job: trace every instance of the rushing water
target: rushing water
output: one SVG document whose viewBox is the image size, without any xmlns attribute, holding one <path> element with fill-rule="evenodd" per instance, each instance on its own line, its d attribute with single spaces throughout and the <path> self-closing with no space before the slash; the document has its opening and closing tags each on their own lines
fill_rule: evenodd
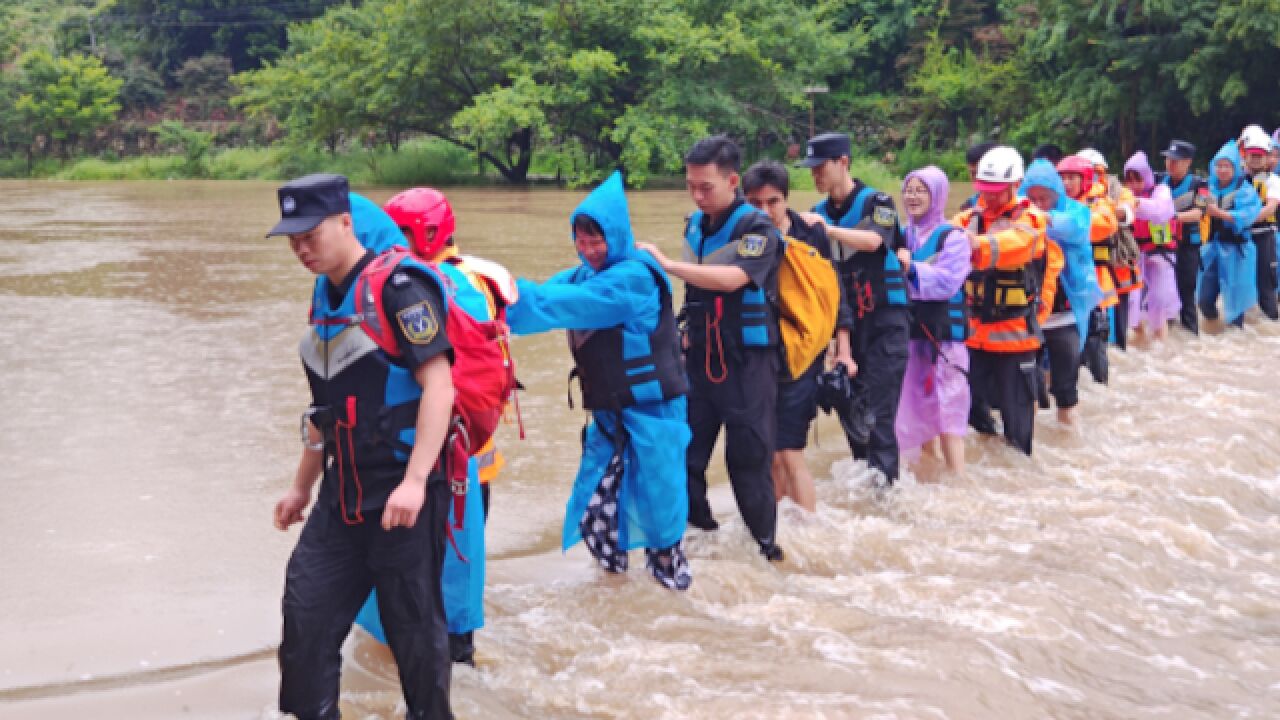
<svg viewBox="0 0 1280 720">
<path fill-rule="evenodd" d="M 477 636 L 479 668 L 455 670 L 455 710 L 461 718 L 1270 718 L 1280 716 L 1280 431 L 1275 379 L 1280 363 L 1280 327 L 1251 320 L 1243 331 L 1115 352 L 1111 387 L 1082 380 L 1081 431 L 1067 430 L 1041 412 L 1034 458 L 1021 457 L 997 441 L 969 438 L 967 477 L 947 477 L 930 461 L 887 495 L 871 491 L 864 466 L 848 460 L 836 425 L 824 419 L 807 454 L 818 479 L 819 509 L 813 517 L 784 502 L 779 526 L 788 561 L 771 567 L 755 551 L 719 474 L 713 496 L 722 529 L 686 540 L 696 580 L 686 595 L 663 591 L 637 568 L 625 579 L 601 577 L 581 549 L 557 553 L 562 508 L 577 461 L 581 414 L 565 407 L 567 354 L 560 334 L 517 340 L 526 440 L 508 426 L 500 435 L 510 464 L 494 488 L 486 627 Z M 275 214 L 272 185 L 243 183 L 60 184 L 0 182 L 0 287 L 7 339 L 0 347 L 0 483 L 6 504 L 0 534 L 0 718 L 273 718 L 282 569 L 297 534 L 271 528 L 270 509 L 293 475 L 305 386 L 296 353 L 311 282 L 281 239 L 262 239 Z M 463 247 L 539 280 L 574 260 L 566 220 L 579 192 L 464 190 L 452 192 Z M 401 701 L 386 651 L 358 632 L 348 644 L 343 706 L 349 717 L 391 717 Z M 637 235 L 675 251 L 687 200 L 681 192 L 651 192 L 631 196 Z"/>
</svg>

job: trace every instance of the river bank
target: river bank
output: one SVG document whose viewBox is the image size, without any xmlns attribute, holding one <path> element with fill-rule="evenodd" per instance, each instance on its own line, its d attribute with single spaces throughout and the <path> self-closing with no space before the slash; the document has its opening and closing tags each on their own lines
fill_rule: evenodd
<svg viewBox="0 0 1280 720">
<path fill-rule="evenodd" d="M 0 178 L 94 182 L 113 181 L 235 180 L 283 181 L 313 172 L 331 172 L 346 175 L 353 185 L 399 187 L 426 185 L 441 187 L 515 187 L 487 166 L 482 167 L 470 151 L 439 139 L 408 140 L 396 152 L 385 146 L 372 149 L 351 148 L 332 153 L 318 149 L 278 145 L 267 147 L 213 148 L 198 154 L 165 154 L 124 157 L 90 156 L 62 159 L 47 157 L 37 158 L 28 169 L 26 157 L 0 157 Z M 538 186 L 576 186 L 585 178 L 604 177 L 601 170 L 563 171 L 547 164 L 533 167 L 528 184 Z M 876 160 L 856 159 L 852 167 L 853 174 L 875 187 L 896 192 L 902 175 Z M 651 189 L 684 188 L 683 176 L 650 176 L 645 185 Z M 812 178 L 806 169 L 793 168 L 790 175 L 794 190 L 813 190 Z"/>
</svg>

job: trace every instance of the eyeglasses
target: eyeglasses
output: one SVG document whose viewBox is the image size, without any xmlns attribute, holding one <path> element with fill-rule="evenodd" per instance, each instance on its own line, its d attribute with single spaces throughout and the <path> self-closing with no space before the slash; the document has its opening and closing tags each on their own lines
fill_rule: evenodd
<svg viewBox="0 0 1280 720">
<path fill-rule="evenodd" d="M 903 190 L 903 196 L 905 197 L 909 196 L 918 197 L 926 197 L 930 195 L 929 191 L 926 189 L 920 189 L 908 188 Z"/>
</svg>

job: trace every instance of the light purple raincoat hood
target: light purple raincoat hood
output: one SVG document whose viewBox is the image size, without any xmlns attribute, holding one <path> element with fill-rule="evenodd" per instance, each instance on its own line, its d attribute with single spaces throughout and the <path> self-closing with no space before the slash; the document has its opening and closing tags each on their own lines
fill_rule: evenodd
<svg viewBox="0 0 1280 720">
<path fill-rule="evenodd" d="M 1144 151 L 1138 151 L 1125 162 L 1124 169 L 1124 174 L 1126 177 L 1129 172 L 1134 171 L 1138 172 L 1142 179 L 1143 183 L 1143 195 L 1149 195 L 1155 185 L 1154 173 L 1150 165 L 1148 157 Z"/>
<path fill-rule="evenodd" d="M 904 179 L 902 188 L 904 192 L 907 185 L 913 178 L 919 178 L 927 188 L 931 199 L 930 207 L 922 217 L 917 220 L 904 210 L 907 222 L 912 231 L 908 236 L 914 236 L 915 240 L 912 244 L 917 246 L 927 240 L 930 234 L 943 220 L 949 193 L 949 182 L 947 176 L 940 168 L 930 165 L 911 172 Z"/>
</svg>

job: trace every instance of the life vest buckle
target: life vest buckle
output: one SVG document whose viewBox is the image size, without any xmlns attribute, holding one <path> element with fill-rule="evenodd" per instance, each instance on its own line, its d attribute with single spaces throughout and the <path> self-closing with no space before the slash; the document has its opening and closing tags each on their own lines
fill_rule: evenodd
<svg viewBox="0 0 1280 720">
<path fill-rule="evenodd" d="M 313 407 L 309 407 L 300 417 L 300 439 L 304 447 L 309 450 L 316 451 L 322 451 L 325 446 L 323 440 L 318 443 L 311 443 L 308 426 L 313 426 L 323 434 L 324 430 L 319 423 L 313 421 L 313 418 L 320 414 L 322 418 L 329 413 L 327 408 Z"/>
</svg>

